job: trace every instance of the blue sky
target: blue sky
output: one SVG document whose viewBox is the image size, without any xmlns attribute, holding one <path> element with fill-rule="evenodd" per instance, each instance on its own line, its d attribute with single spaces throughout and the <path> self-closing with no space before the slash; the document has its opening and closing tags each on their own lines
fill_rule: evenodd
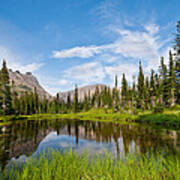
<svg viewBox="0 0 180 180">
<path fill-rule="evenodd" d="M 132 76 L 137 74 L 139 60 L 143 61 L 144 71 L 147 74 L 151 68 L 157 68 L 160 56 L 168 57 L 168 51 L 173 43 L 173 34 L 175 30 L 176 21 L 180 19 L 180 0 L 125 0 L 52 0 L 7 0 L 1 2 L 0 9 L 0 59 L 5 58 L 10 68 L 24 72 L 30 71 L 35 75 L 46 90 L 52 94 L 74 88 L 75 83 L 80 86 L 97 83 L 105 83 L 109 85 L 113 84 L 115 74 L 117 74 L 120 82 L 122 73 L 126 73 L 127 79 L 131 82 Z"/>
</svg>

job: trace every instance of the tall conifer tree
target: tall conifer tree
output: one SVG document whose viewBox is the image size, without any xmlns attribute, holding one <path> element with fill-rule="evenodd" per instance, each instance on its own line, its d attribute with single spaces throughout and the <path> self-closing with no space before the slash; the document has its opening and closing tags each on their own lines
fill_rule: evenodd
<svg viewBox="0 0 180 180">
<path fill-rule="evenodd" d="M 115 87 L 113 88 L 112 95 L 112 99 L 114 107 L 115 113 L 118 109 L 119 95 L 119 92 L 117 88 L 118 86 L 118 78 L 116 74 L 115 79 Z"/>
<path fill-rule="evenodd" d="M 0 71 L 0 114 L 3 114 L 3 91 L 2 86 L 3 88 L 2 83 L 2 76 Z"/>
<path fill-rule="evenodd" d="M 115 88 L 117 88 L 118 84 L 118 78 L 116 74 L 115 76 Z"/>
<path fill-rule="evenodd" d="M 144 80 L 144 75 L 141 63 L 141 60 L 139 63 L 139 68 L 138 83 L 137 87 L 138 89 L 138 101 L 139 101 L 138 105 L 142 108 L 144 108 L 144 95 L 145 91 Z"/>
<path fill-rule="evenodd" d="M 8 115 L 12 113 L 13 112 L 12 103 L 11 91 L 9 79 L 9 74 L 6 66 L 6 62 L 4 59 L 3 62 L 1 73 L 2 90 L 3 92 L 3 113 L 4 115 Z"/>
<path fill-rule="evenodd" d="M 38 88 L 34 87 L 34 98 L 35 112 L 36 114 L 39 113 L 39 99 L 37 91 L 37 89 Z"/>
<path fill-rule="evenodd" d="M 78 112 L 78 88 L 76 84 L 75 86 L 74 99 L 74 111 L 75 113 Z"/>
<path fill-rule="evenodd" d="M 176 64 L 175 62 L 176 66 L 175 64 L 176 76 L 176 96 L 177 100 L 176 98 L 178 104 L 180 104 L 180 21 L 178 21 L 177 24 L 176 29 L 177 27 L 177 30 L 175 38 L 175 45 L 174 47 L 176 52 L 175 57 L 176 55 Z"/>
<path fill-rule="evenodd" d="M 155 107 L 156 103 L 155 105 L 156 101 L 155 103 L 156 90 L 155 83 L 154 70 L 151 70 L 150 83 L 150 90 L 151 104 L 152 107 Z"/>
<path fill-rule="evenodd" d="M 168 88 L 169 94 L 169 102 L 170 106 L 174 106 L 175 104 L 175 92 L 176 84 L 175 79 L 176 81 L 175 68 L 173 58 L 171 51 L 169 53 L 169 88 L 168 86 L 169 90 Z"/>
<path fill-rule="evenodd" d="M 162 96 L 161 94 L 162 98 L 162 104 L 164 105 L 168 104 L 168 72 L 167 67 L 164 62 L 164 58 L 162 56 L 161 58 L 160 65 L 159 69 L 161 82 L 160 83 L 161 92 Z"/>
<path fill-rule="evenodd" d="M 121 95 L 122 103 L 125 104 L 127 103 L 127 98 L 128 90 L 128 86 L 126 78 L 124 73 L 123 72 L 122 82 L 121 91 Z"/>
</svg>

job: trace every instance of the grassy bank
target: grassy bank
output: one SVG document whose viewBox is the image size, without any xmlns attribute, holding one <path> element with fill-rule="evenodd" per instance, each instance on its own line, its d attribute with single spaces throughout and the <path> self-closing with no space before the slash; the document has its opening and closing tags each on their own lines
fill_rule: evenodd
<svg viewBox="0 0 180 180">
<path fill-rule="evenodd" d="M 130 155 L 125 158 L 115 159 L 107 154 L 103 157 L 98 155 L 90 160 L 87 154 L 77 155 L 71 151 L 62 155 L 60 152 L 54 152 L 41 156 L 39 160 L 31 158 L 22 166 L 12 165 L 4 170 L 1 174 L 1 179 L 4 180 L 8 179 L 15 180 L 35 180 L 39 179 L 43 180 L 68 179 L 66 180 L 83 179 L 97 179 L 111 179 L 116 180 L 124 179 L 128 180 L 155 179 L 174 179 L 180 180 L 180 157 L 176 157 L 172 156 L 164 157 L 161 155 L 149 155 L 148 157 L 136 154 L 137 155 Z"/>
<path fill-rule="evenodd" d="M 42 119 L 46 118 L 51 119 L 55 119 L 59 118 L 66 119 L 73 119 L 84 120 L 101 121 L 122 121 L 122 122 L 127 120 L 128 119 L 133 121 L 138 116 L 125 113 L 116 113 L 106 112 L 102 109 L 94 109 L 87 112 L 74 113 L 64 114 L 39 114 L 27 116 L 21 116 L 22 118 L 31 119 Z"/>
<path fill-rule="evenodd" d="M 141 123 L 145 123 L 149 124 L 165 126 L 169 126 L 173 127 L 180 128 L 180 107 L 179 106 L 169 109 L 164 109 L 166 110 L 162 113 L 155 113 L 155 114 L 153 113 L 141 114 L 137 117 L 136 118 L 136 122 Z"/>
<path fill-rule="evenodd" d="M 175 109 L 167 109 L 162 113 L 157 113 L 155 114 L 150 111 L 139 112 L 138 115 L 136 115 L 125 113 L 119 113 L 107 112 L 102 109 L 96 110 L 98 109 L 91 110 L 87 112 L 83 112 L 74 114 L 75 113 L 69 114 L 58 114 L 54 115 L 50 114 L 42 115 L 22 116 L 22 118 L 33 119 L 42 119 L 46 118 L 51 119 L 55 119 L 59 118 L 66 119 L 77 119 L 82 120 L 101 121 L 119 122 L 121 123 L 132 122 L 145 123 L 159 125 L 169 126 L 173 126 L 180 127 L 180 109 L 179 107 Z"/>
<path fill-rule="evenodd" d="M 143 112 L 139 111 L 137 115 L 133 115 L 133 114 L 119 112 L 117 113 L 113 113 L 113 111 L 106 111 L 103 109 L 93 109 L 87 112 L 74 113 L 64 114 L 38 114 L 32 115 L 12 116 L 0 117 L 1 122 L 0 124 L 2 125 L 9 122 L 19 120 L 31 120 L 58 119 L 72 119 L 98 121 L 107 121 L 112 122 L 127 123 L 132 122 L 145 123 L 157 125 L 167 126 L 180 127 L 180 107 L 175 107 L 177 108 L 167 109 L 162 113 L 157 113 L 155 114 L 150 111 L 145 111 Z"/>
<path fill-rule="evenodd" d="M 148 114 L 144 115 L 140 115 L 137 119 L 136 122 L 143 123 L 153 124 L 158 125 L 169 126 L 180 127 L 180 114 Z"/>
</svg>

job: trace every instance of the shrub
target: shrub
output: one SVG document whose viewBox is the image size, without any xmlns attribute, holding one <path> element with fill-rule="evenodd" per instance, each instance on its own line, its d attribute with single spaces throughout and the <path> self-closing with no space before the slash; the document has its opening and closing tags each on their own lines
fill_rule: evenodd
<svg viewBox="0 0 180 180">
<path fill-rule="evenodd" d="M 153 113 L 163 113 L 164 111 L 164 107 L 161 105 L 157 105 L 155 108 L 154 106 Z"/>
</svg>

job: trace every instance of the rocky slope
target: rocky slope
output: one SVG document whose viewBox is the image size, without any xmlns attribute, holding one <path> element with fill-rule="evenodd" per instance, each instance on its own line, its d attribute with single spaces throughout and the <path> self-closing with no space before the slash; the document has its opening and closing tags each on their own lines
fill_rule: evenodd
<svg viewBox="0 0 180 180">
<path fill-rule="evenodd" d="M 36 87 L 38 95 L 42 98 L 46 97 L 48 99 L 52 99 L 52 97 L 39 83 L 36 77 L 31 74 L 33 73 L 28 72 L 24 74 L 18 71 L 12 71 L 10 68 L 9 71 L 10 82 L 14 81 L 14 85 L 16 90 L 19 92 L 23 92 L 27 91 L 29 92 L 33 92 L 35 87 Z M 94 84 L 96 85 L 91 85 L 78 88 L 78 99 L 79 101 L 83 101 L 85 96 L 89 94 L 89 91 L 91 97 L 93 96 L 96 90 L 97 85 L 98 86 L 100 93 L 105 87 L 105 85 L 103 84 Z M 70 90 L 72 91 L 60 92 L 58 93 L 61 101 L 67 102 L 67 98 L 69 94 L 72 102 L 74 99 L 74 90 Z"/>
<path fill-rule="evenodd" d="M 98 86 L 100 93 L 105 87 L 105 85 L 101 84 L 94 84 L 96 85 L 91 85 L 78 88 L 78 99 L 81 103 L 84 99 L 85 95 L 89 96 L 88 95 L 90 91 L 90 95 L 92 98 L 92 94 L 93 96 L 96 90 L 97 85 Z M 72 91 L 60 92 L 58 93 L 59 95 L 60 100 L 64 100 L 62 101 L 67 102 L 67 98 L 69 94 L 72 102 L 74 98 L 74 90 L 70 90 Z"/>
<path fill-rule="evenodd" d="M 23 91 L 33 92 L 34 88 L 36 87 L 38 95 L 39 95 L 39 97 L 43 98 L 45 97 L 49 99 L 51 98 L 51 96 L 48 92 L 47 93 L 44 89 L 39 83 L 35 76 L 34 76 L 29 72 L 28 72 L 25 74 L 23 74 L 18 71 L 12 72 L 14 71 L 10 70 L 9 71 L 10 82 L 14 81 L 15 89 L 18 91 L 25 92 Z"/>
<path fill-rule="evenodd" d="M 14 81 L 14 85 L 16 90 L 19 92 L 23 92 L 27 91 L 29 92 L 33 92 L 35 87 L 36 87 L 38 95 L 42 98 L 46 97 L 48 99 L 52 99 L 52 97 L 39 83 L 36 77 L 31 74 L 33 73 L 28 72 L 24 74 L 18 71 L 14 71 L 10 70 L 9 71 L 10 82 Z M 84 99 L 85 95 L 89 96 L 88 95 L 90 91 L 91 98 L 93 96 L 96 90 L 97 85 L 98 86 L 100 93 L 105 87 L 105 85 L 103 84 L 96 84 L 94 85 L 90 85 L 78 88 L 78 99 L 81 103 Z M 74 99 L 74 90 L 70 90 L 70 91 L 63 92 L 59 92 L 59 97 L 61 101 L 67 102 L 67 98 L 69 94 L 72 102 Z"/>
</svg>

